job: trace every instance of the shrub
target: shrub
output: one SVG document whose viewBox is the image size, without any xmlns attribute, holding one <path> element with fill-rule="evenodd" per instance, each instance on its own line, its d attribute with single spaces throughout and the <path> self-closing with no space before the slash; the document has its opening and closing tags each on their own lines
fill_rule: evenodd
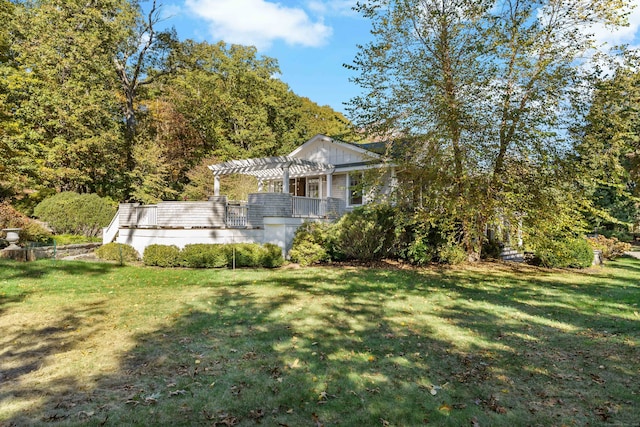
<svg viewBox="0 0 640 427">
<path fill-rule="evenodd" d="M 97 257 L 104 260 L 117 261 L 121 263 L 137 261 L 140 257 L 137 251 L 130 245 L 113 242 L 100 246 L 95 252 Z"/>
<path fill-rule="evenodd" d="M 61 192 L 42 201 L 34 208 L 34 215 L 46 222 L 59 234 L 68 233 L 89 236 L 97 236 L 101 231 L 103 227 L 107 226 L 115 214 L 116 208 L 114 203 L 95 194 L 80 194 L 72 192 Z"/>
<path fill-rule="evenodd" d="M 331 225 L 320 222 L 304 222 L 296 231 L 289 254 L 290 260 L 304 266 L 331 261 L 332 244 Z"/>
<path fill-rule="evenodd" d="M 91 243 L 97 243 L 102 241 L 102 237 L 88 237 L 83 235 L 67 234 L 61 234 L 59 235 L 55 235 L 54 238 L 55 241 L 58 246 L 74 244 Z"/>
<path fill-rule="evenodd" d="M 174 245 L 163 245 L 153 244 L 145 248 L 143 256 L 143 263 L 148 266 L 169 267 L 176 267 L 180 265 L 181 258 L 180 249 Z"/>
<path fill-rule="evenodd" d="M 586 239 L 580 238 L 566 238 L 568 239 L 556 240 L 548 239 L 539 243 L 535 252 L 535 256 L 539 264 L 545 267 L 560 268 L 568 267 L 573 268 L 585 268 L 591 266 L 593 262 L 593 251 Z"/>
<path fill-rule="evenodd" d="M 373 204 L 358 208 L 342 217 L 335 226 L 335 247 L 337 252 L 348 259 L 367 261 L 381 258 L 395 254 L 395 232 L 394 209 L 387 205 Z"/>
<path fill-rule="evenodd" d="M 276 268 L 282 266 L 284 262 L 284 259 L 282 253 L 282 249 L 277 245 L 268 243 L 263 245 L 263 254 L 262 258 L 261 265 L 266 268 Z"/>
<path fill-rule="evenodd" d="M 218 244 L 189 244 L 184 247 L 181 253 L 182 262 L 182 266 L 193 268 L 220 268 L 230 265 L 230 261 L 231 249 L 230 245 Z"/>
<path fill-rule="evenodd" d="M 19 234 L 21 243 L 26 241 L 35 242 L 47 242 L 51 241 L 52 234 L 42 226 L 21 213 L 14 208 L 7 202 L 2 202 L 0 205 L 0 229 L 7 228 L 22 228 Z"/>
<path fill-rule="evenodd" d="M 446 264 L 455 265 L 463 263 L 467 258 L 467 253 L 460 245 L 456 244 L 447 244 L 438 248 L 438 258 L 440 262 Z"/>
<path fill-rule="evenodd" d="M 197 268 L 218 268 L 235 266 L 236 267 L 262 267 L 273 268 L 281 266 L 284 262 L 281 249 L 277 245 L 269 244 L 262 245 L 254 243 L 239 243 L 237 244 L 196 244 L 186 245 L 180 254 L 181 264 L 186 267 Z"/>
<path fill-rule="evenodd" d="M 403 258 L 413 264 L 420 265 L 430 264 L 436 256 L 436 248 L 428 241 L 420 236 L 415 239 L 408 243 L 406 250 L 404 251 Z"/>
<path fill-rule="evenodd" d="M 330 261 L 330 257 L 324 247 L 317 243 L 310 241 L 301 241 L 294 244 L 289 252 L 289 256 L 292 262 L 295 262 L 303 266 L 308 266 L 314 264 L 326 262 Z"/>
<path fill-rule="evenodd" d="M 631 245 L 628 243 L 619 241 L 616 237 L 608 238 L 602 235 L 596 235 L 598 236 L 588 238 L 588 242 L 592 248 L 602 251 L 602 255 L 605 259 L 612 260 L 623 255 L 627 251 L 631 250 Z"/>
<path fill-rule="evenodd" d="M 263 249 L 259 244 L 251 243 L 238 243 L 230 245 L 231 249 L 230 257 L 231 255 L 230 265 L 235 265 L 235 267 L 259 267 L 261 264 L 263 253 Z"/>
</svg>

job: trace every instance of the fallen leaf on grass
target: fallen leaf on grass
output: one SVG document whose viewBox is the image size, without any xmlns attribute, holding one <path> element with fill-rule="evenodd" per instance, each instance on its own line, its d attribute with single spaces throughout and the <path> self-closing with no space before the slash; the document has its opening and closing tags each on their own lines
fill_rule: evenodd
<svg viewBox="0 0 640 427">
<path fill-rule="evenodd" d="M 441 405 L 440 404 L 439 411 L 443 412 L 448 415 L 452 409 L 448 404 L 445 403 Z"/>
<path fill-rule="evenodd" d="M 320 421 L 318 415 L 314 413 L 312 413 L 312 419 L 314 423 L 315 427 L 324 427 L 324 424 Z"/>
<path fill-rule="evenodd" d="M 471 423 L 472 427 L 480 427 L 480 425 L 477 419 L 477 417 L 473 417 L 471 421 Z"/>
<path fill-rule="evenodd" d="M 258 423 L 260 423 L 261 419 L 264 417 L 265 413 L 266 412 L 262 409 L 257 409 L 255 410 L 251 410 L 249 413 L 249 417 Z"/>
</svg>

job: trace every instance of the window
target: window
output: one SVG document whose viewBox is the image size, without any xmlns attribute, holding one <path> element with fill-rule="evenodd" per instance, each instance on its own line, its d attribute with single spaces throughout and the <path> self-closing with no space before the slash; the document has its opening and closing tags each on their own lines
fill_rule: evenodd
<svg viewBox="0 0 640 427">
<path fill-rule="evenodd" d="M 307 196 L 311 198 L 320 198 L 320 179 L 318 178 L 308 178 L 307 183 L 308 187 Z"/>
<path fill-rule="evenodd" d="M 278 193 L 282 193 L 283 191 L 283 183 L 280 179 L 280 181 L 274 181 L 273 184 L 273 192 Z"/>
<path fill-rule="evenodd" d="M 359 171 L 348 175 L 348 199 L 349 205 L 362 205 L 363 202 L 362 175 Z"/>
</svg>

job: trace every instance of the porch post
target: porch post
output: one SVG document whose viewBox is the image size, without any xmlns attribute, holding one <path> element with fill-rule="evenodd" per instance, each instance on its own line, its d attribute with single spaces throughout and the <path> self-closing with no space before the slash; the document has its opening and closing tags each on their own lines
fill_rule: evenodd
<svg viewBox="0 0 640 427">
<path fill-rule="evenodd" d="M 219 196 L 220 194 L 220 177 L 219 175 L 215 175 L 214 178 L 214 196 Z"/>
<path fill-rule="evenodd" d="M 283 193 L 288 194 L 289 192 L 289 168 L 290 167 L 287 166 L 283 167 Z"/>
<path fill-rule="evenodd" d="M 327 173 L 326 176 L 326 183 L 327 187 L 326 192 L 326 196 L 327 198 L 332 197 L 332 173 Z"/>
</svg>

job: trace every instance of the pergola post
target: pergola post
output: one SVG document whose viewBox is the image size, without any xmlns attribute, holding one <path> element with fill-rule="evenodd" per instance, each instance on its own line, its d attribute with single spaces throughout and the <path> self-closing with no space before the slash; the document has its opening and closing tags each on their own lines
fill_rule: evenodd
<svg viewBox="0 0 640 427">
<path fill-rule="evenodd" d="M 263 179 L 259 179 L 258 182 L 258 192 L 263 192 Z"/>
<path fill-rule="evenodd" d="M 214 178 L 214 196 L 219 196 L 220 194 L 220 177 L 219 175 L 215 175 Z"/>
<path fill-rule="evenodd" d="M 283 184 L 282 189 L 283 187 L 283 193 L 288 194 L 289 192 L 289 166 L 285 166 L 284 168 L 283 166 Z"/>
<path fill-rule="evenodd" d="M 327 198 L 332 197 L 332 173 L 327 173 L 326 176 L 326 183 L 327 187 L 326 192 L 326 196 Z"/>
</svg>

